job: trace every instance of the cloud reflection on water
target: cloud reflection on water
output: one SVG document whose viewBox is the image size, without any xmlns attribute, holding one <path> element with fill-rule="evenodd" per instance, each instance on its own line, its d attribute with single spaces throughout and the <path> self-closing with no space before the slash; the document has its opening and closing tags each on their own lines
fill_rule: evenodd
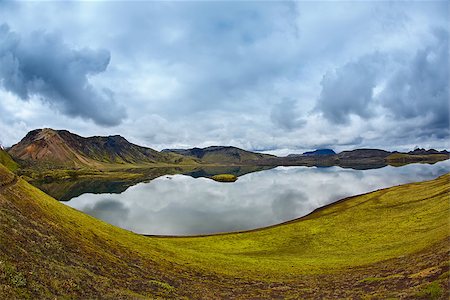
<svg viewBox="0 0 450 300">
<path fill-rule="evenodd" d="M 374 190 L 404 183 L 431 179 L 449 171 L 450 162 L 441 162 L 434 165 L 415 164 L 397 168 L 389 166 L 381 169 L 367 170 L 355 170 L 336 167 L 327 168 L 283 167 L 241 176 L 236 183 L 220 183 L 204 178 L 194 178 L 182 175 L 164 176 L 147 183 L 141 183 L 130 188 L 121 194 L 84 194 L 65 203 L 112 224 L 140 233 L 151 234 L 182 235 L 204 234 L 229 231 L 246 230 L 275 224 L 303 216 L 317 208 L 345 197 L 368 192 Z"/>
</svg>

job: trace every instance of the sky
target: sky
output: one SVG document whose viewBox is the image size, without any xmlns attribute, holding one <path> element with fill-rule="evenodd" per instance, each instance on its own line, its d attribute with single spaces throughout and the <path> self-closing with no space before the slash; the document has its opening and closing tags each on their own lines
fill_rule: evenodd
<svg viewBox="0 0 450 300">
<path fill-rule="evenodd" d="M 340 150 L 371 147 L 392 150 L 411 150 L 416 147 L 449 149 L 449 10 L 449 1 L 437 1 L 279 2 L 259 1 L 149 2 L 94 1 L 78 2 L 0 1 L 0 143 L 7 147 L 18 142 L 28 131 L 38 128 L 66 129 L 83 136 L 120 134 L 133 143 L 158 149 L 200 147 L 215 145 L 227 145 L 282 155 L 320 148 Z"/>
</svg>

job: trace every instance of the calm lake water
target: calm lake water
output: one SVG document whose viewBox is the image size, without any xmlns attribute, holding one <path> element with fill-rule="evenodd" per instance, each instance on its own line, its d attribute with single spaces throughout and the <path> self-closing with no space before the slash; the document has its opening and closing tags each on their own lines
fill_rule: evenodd
<svg viewBox="0 0 450 300">
<path fill-rule="evenodd" d="M 139 183 L 118 194 L 108 193 L 95 194 L 85 193 L 64 203 L 102 220 L 137 233 L 161 235 L 193 235 L 253 229 L 279 223 L 303 216 L 322 206 L 333 202 L 342 198 L 405 183 L 432 179 L 449 171 L 450 163 L 446 161 L 432 165 L 412 164 L 401 167 L 388 166 L 380 169 L 364 170 L 345 169 L 338 167 L 321 168 L 311 167 L 279 167 L 272 169 L 243 175 L 234 183 L 219 183 L 206 178 L 195 178 L 184 175 L 165 175 L 146 183 Z"/>
</svg>

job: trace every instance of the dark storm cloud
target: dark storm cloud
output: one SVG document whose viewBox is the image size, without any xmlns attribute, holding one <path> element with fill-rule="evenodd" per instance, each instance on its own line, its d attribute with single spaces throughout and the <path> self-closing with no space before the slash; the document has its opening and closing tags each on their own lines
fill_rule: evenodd
<svg viewBox="0 0 450 300">
<path fill-rule="evenodd" d="M 427 128 L 432 130 L 449 128 L 449 53 L 449 35 L 447 30 L 437 28 L 434 32 L 435 39 L 432 44 L 422 49 L 418 50 L 411 62 L 399 69 L 388 82 L 380 97 L 383 106 L 389 109 L 392 114 L 397 118 L 405 119 L 428 115 L 430 119 Z M 448 129 L 446 133 L 448 136 Z"/>
<path fill-rule="evenodd" d="M 15 94 L 23 100 L 29 100 L 33 95 L 48 103 L 55 109 L 67 115 L 81 117 L 92 120 L 98 124 L 109 126 L 119 124 L 125 116 L 123 109 L 117 105 L 113 98 L 113 94 L 110 90 L 97 91 L 89 82 L 88 77 L 105 71 L 110 61 L 110 53 L 105 50 L 93 50 L 88 48 L 78 49 L 73 49 L 64 43 L 59 35 L 37 31 L 24 38 L 11 31 L 7 24 L 2 24 L 0 28 L 0 79 L 4 88 Z"/>
<path fill-rule="evenodd" d="M 325 118 L 335 123 L 341 124 L 349 122 L 350 113 L 365 118 L 371 117 L 373 113 L 370 106 L 373 99 L 373 90 L 377 83 L 377 76 L 384 59 L 380 53 L 374 53 L 376 54 L 364 56 L 356 61 L 350 62 L 335 70 L 327 72 L 323 77 L 321 82 L 322 90 L 319 98 L 317 102 L 316 110 L 321 111 Z"/>
<path fill-rule="evenodd" d="M 449 62 L 448 31 L 443 29 L 435 29 L 430 31 L 431 38 L 424 42 L 424 46 L 415 51 L 412 55 L 403 57 L 386 53 L 377 53 L 364 56 L 354 62 L 350 62 L 324 75 L 321 83 L 322 89 L 316 105 L 315 111 L 320 113 L 333 124 L 348 124 L 352 115 L 356 115 L 367 121 L 373 118 L 384 116 L 389 120 L 403 123 L 390 134 L 398 138 L 411 140 L 415 137 L 434 137 L 440 139 L 449 136 Z"/>
</svg>

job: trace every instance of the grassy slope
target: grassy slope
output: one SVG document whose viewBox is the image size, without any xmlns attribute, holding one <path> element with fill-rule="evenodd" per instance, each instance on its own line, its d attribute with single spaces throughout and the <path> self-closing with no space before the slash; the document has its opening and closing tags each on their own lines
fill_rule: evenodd
<svg viewBox="0 0 450 300">
<path fill-rule="evenodd" d="M 448 220 L 449 213 L 448 186 L 442 186 L 442 179 L 433 185 L 428 184 L 426 188 L 418 189 L 419 185 L 408 185 L 359 196 L 336 205 L 332 205 L 296 222 L 248 233 L 206 237 L 199 239 L 173 239 L 163 240 L 171 246 L 190 249 L 188 255 L 191 260 L 193 256 L 200 266 L 209 266 L 213 269 L 223 269 L 233 275 L 244 272 L 253 277 L 259 274 L 270 274 L 277 278 L 303 273 L 320 273 L 353 266 L 367 264 L 420 250 L 438 240 L 442 240 L 449 235 Z M 433 200 L 426 200 L 431 196 Z"/>
<path fill-rule="evenodd" d="M 0 164 L 2 164 L 8 168 L 9 170 L 13 171 L 17 170 L 19 166 L 11 157 L 7 152 L 2 149 L 0 149 Z"/>
<path fill-rule="evenodd" d="M 351 198 L 325 208 L 306 217 L 283 225 L 250 232 L 203 237 L 177 238 L 143 237 L 107 224 L 61 204 L 22 180 L 13 186 L 0 190 L 0 298 L 41 298 L 59 296 L 89 298 L 181 297 L 198 298 L 253 297 L 264 298 L 292 296 L 305 298 L 318 297 L 353 297 L 371 294 L 380 298 L 422 295 L 427 298 L 434 293 L 444 299 L 448 294 L 448 262 L 449 246 L 448 199 L 450 174 L 432 181 L 400 186 Z M 0 166 L 0 179 L 12 177 L 7 170 Z"/>
</svg>

